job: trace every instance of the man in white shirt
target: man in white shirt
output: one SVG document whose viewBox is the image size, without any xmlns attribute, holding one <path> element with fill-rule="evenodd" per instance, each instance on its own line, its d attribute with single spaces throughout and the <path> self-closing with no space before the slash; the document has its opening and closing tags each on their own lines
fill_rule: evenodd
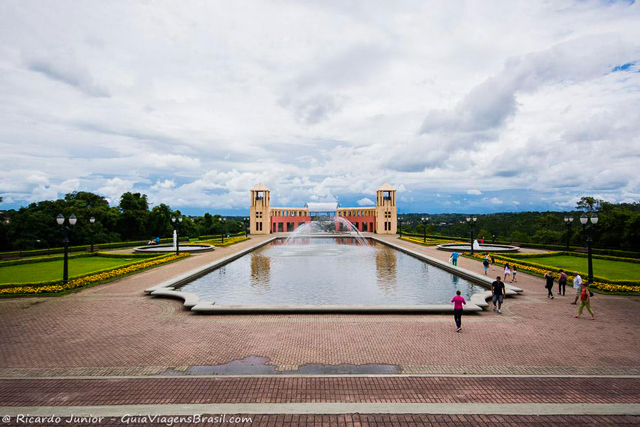
<svg viewBox="0 0 640 427">
<path fill-rule="evenodd" d="M 570 304 L 576 305 L 581 291 L 582 279 L 578 272 L 574 272 L 574 276 L 573 286 L 576 292 L 576 294 L 574 302 Z"/>
</svg>

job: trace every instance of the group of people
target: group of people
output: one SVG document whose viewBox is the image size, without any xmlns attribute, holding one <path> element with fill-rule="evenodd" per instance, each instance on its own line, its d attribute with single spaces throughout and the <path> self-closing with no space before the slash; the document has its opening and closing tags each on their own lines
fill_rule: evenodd
<svg viewBox="0 0 640 427">
<path fill-rule="evenodd" d="M 593 294 L 588 288 L 577 271 L 575 270 L 574 275 L 573 287 L 575 291 L 575 298 L 571 305 L 577 305 L 580 299 L 580 304 L 578 310 L 578 314 L 573 317 L 580 318 L 585 307 L 591 315 L 591 319 L 595 320 L 594 313 L 590 305 L 590 298 Z M 558 280 L 558 296 L 565 296 L 566 292 L 566 286 L 568 279 L 568 275 L 561 268 Z M 554 299 L 553 288 L 555 279 L 552 272 L 548 271 L 545 275 L 545 287 L 547 290 L 547 298 Z"/>
<path fill-rule="evenodd" d="M 595 321 L 595 316 L 590 304 L 590 299 L 593 294 L 588 288 L 577 271 L 574 274 L 573 288 L 575 289 L 575 300 L 570 304 L 577 305 L 579 299 L 580 301 L 578 312 L 574 317 L 579 319 L 585 307 L 591 315 L 591 319 Z M 493 310 L 499 314 L 502 314 L 502 305 L 506 296 L 506 289 L 505 284 L 500 276 L 497 276 L 491 287 Z M 463 310 L 463 305 L 466 305 L 466 300 L 461 295 L 461 291 L 458 290 L 450 302 L 454 304 L 454 318 L 456 326 L 456 332 L 461 332 L 461 321 Z M 545 274 L 545 286 L 548 291 L 547 298 L 554 299 L 553 290 L 554 278 L 553 273 L 550 271 Z M 558 283 L 558 295 L 565 295 L 568 276 L 561 268 Z M 505 272 L 504 277 L 506 281 L 508 275 L 511 276 L 511 282 L 516 282 L 516 278 L 517 270 L 515 265 L 511 267 L 507 262 L 504 269 Z M 495 263 L 493 256 L 488 255 L 482 260 L 486 276 L 490 262 L 493 270 Z"/>
<path fill-rule="evenodd" d="M 493 307 L 493 311 L 497 312 L 498 314 L 502 314 L 501 308 L 506 296 L 506 290 L 505 283 L 502 281 L 500 276 L 497 276 L 496 280 L 492 283 L 491 287 Z M 466 305 L 466 300 L 461 295 L 461 291 L 457 290 L 455 295 L 451 301 L 454 305 L 454 318 L 457 328 L 456 332 L 461 332 L 461 321 L 463 310 L 463 305 Z"/>
<path fill-rule="evenodd" d="M 504 267 L 504 280 L 510 279 L 510 282 L 513 283 L 517 282 L 517 268 L 515 265 L 511 266 L 507 262 Z M 491 266 L 492 270 L 495 270 L 495 260 L 494 256 L 489 254 L 485 254 L 485 256 L 482 262 L 484 270 L 484 274 L 487 275 L 489 266 Z"/>
</svg>

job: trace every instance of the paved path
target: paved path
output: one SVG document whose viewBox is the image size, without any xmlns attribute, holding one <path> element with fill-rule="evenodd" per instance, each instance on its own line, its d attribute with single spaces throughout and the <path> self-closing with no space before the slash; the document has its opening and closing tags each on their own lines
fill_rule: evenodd
<svg viewBox="0 0 640 427">
<path fill-rule="evenodd" d="M 548 301 L 542 279 L 520 273 L 518 284 L 526 293 L 507 300 L 503 316 L 490 311 L 463 317 L 463 333 L 455 333 L 452 318 L 442 315 L 262 315 L 207 316 L 185 311 L 178 300 L 145 297 L 143 289 L 256 243 L 267 237 L 254 239 L 59 298 L 0 299 L 0 399 L 0 406 L 25 407 L 107 403 L 138 404 L 144 396 L 147 404 L 177 402 L 260 403 L 317 401 L 338 403 L 391 402 L 408 404 L 438 402 L 450 405 L 494 402 L 496 395 L 521 405 L 569 403 L 640 405 L 638 347 L 640 339 L 639 297 L 594 296 L 593 303 L 598 320 L 575 319 L 571 295 Z M 301 414 L 292 425 L 329 421 L 346 425 L 404 425 L 459 421 L 455 416 L 397 415 L 392 421 L 380 415 L 344 415 L 325 418 Z M 638 417 L 556 416 L 531 418 L 531 423 L 549 422 L 576 425 L 601 422 L 640 423 Z M 295 378 L 290 374 L 398 374 L 402 377 Z M 394 242 L 446 261 L 449 254 L 389 237 Z M 281 425 L 296 415 L 255 416 L 260 425 Z M 416 374 L 478 374 L 484 378 L 419 378 Z M 631 378 L 539 378 L 548 375 L 627 376 Z M 466 419 L 469 425 L 500 423 L 499 419 L 477 416 Z M 461 258 L 459 267 L 482 272 L 480 262 Z M 272 375 L 267 378 L 243 377 L 211 378 L 210 375 L 243 375 Z M 510 421 L 523 425 L 530 418 L 517 416 Z M 500 376 L 512 374 L 535 376 L 513 379 Z M 147 378 L 153 375 L 173 378 Z"/>
</svg>

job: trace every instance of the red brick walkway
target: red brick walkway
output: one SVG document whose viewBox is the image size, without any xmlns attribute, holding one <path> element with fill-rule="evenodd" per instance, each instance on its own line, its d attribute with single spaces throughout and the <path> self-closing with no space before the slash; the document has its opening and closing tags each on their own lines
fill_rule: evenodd
<svg viewBox="0 0 640 427">
<path fill-rule="evenodd" d="M 640 378 L 538 378 L 388 377 L 310 377 L 266 378 L 182 378 L 61 380 L 0 380 L 0 401 L 2 406 L 80 406 L 103 405 L 253 403 L 422 403 L 498 403 L 502 404 L 525 403 L 605 403 L 640 404 Z"/>
<path fill-rule="evenodd" d="M 237 426 L 246 427 L 250 426 L 271 427 L 283 426 L 288 427 L 317 427 L 321 426 L 342 427 L 407 427 L 430 426 L 444 427 L 449 426 L 489 427 L 522 426 L 533 427 L 552 426 L 575 427 L 587 426 L 591 427 L 615 425 L 634 426 L 640 425 L 640 417 L 636 416 L 563 416 L 559 415 L 545 416 L 487 415 L 439 415 L 417 414 L 379 415 L 361 414 L 321 415 L 259 415 L 243 414 L 237 416 L 250 418 L 251 422 L 229 423 L 193 423 L 179 422 L 171 425 L 178 427 L 195 426 Z M 63 425 L 74 426 L 87 426 L 87 424 L 69 422 L 69 418 L 62 416 L 60 424 L 38 423 L 37 425 L 46 427 Z M 111 418 L 103 421 L 100 425 L 107 426 L 132 426 L 119 418 Z M 157 426 L 164 426 L 168 425 L 166 421 L 153 423 L 139 423 L 134 425 Z M 9 427 L 22 426 L 26 424 L 12 422 L 2 424 Z"/>
</svg>

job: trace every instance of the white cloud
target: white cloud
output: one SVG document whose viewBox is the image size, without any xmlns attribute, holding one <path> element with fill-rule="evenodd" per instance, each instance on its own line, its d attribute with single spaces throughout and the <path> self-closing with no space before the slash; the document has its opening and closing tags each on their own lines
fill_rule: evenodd
<svg viewBox="0 0 640 427">
<path fill-rule="evenodd" d="M 121 195 L 132 190 L 134 186 L 135 182 L 134 181 L 122 179 L 117 177 L 107 180 L 106 185 L 103 186 L 97 189 L 98 193 L 103 195 L 114 204 L 118 203 Z"/>
<path fill-rule="evenodd" d="M 359 200 L 358 199 L 357 204 L 360 206 L 371 206 L 375 205 L 375 202 L 372 200 L 368 198 L 363 198 Z"/>
<path fill-rule="evenodd" d="M 25 1 L 0 3 L 0 143 L 5 167 L 0 172 L 0 192 L 18 205 L 78 190 L 99 191 L 115 201 L 126 190 L 146 192 L 151 201 L 179 207 L 239 210 L 248 207 L 247 189 L 260 180 L 272 188 L 273 204 L 300 205 L 308 200 L 357 200 L 374 197 L 376 189 L 387 180 L 399 188 L 399 199 L 416 210 L 443 207 L 449 195 L 487 196 L 486 210 L 517 206 L 501 196 L 502 206 L 490 201 L 495 192 L 518 190 L 522 196 L 537 194 L 535 202 L 551 208 L 574 205 L 575 197 L 595 193 L 614 200 L 637 200 L 640 190 L 636 164 L 640 155 L 640 72 L 640 7 L 638 3 L 560 0 L 556 2 L 371 3 L 311 2 L 294 4 L 238 2 L 226 5 L 222 15 L 217 4 L 122 2 L 103 8 L 93 1 L 70 5 Z M 473 207 L 473 197 L 457 208 Z"/>
</svg>

